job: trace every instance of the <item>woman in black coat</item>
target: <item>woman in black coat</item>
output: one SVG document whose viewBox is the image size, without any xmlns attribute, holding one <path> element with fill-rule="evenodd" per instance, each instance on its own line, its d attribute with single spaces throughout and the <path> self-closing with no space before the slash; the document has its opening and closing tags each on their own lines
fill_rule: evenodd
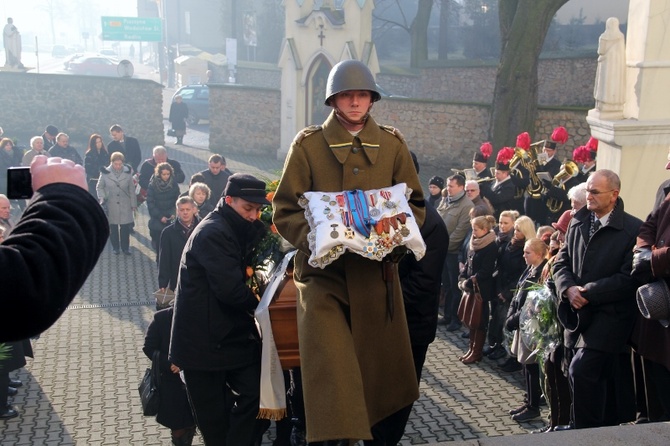
<svg viewBox="0 0 670 446">
<path fill-rule="evenodd" d="M 472 228 L 472 235 L 469 246 L 467 264 L 465 270 L 459 275 L 459 289 L 468 292 L 472 291 L 475 283 L 478 285 L 483 301 L 480 327 L 471 327 L 469 351 L 459 358 L 465 365 L 481 361 L 483 345 L 485 341 L 489 315 L 489 304 L 495 297 L 496 290 L 494 275 L 498 248 L 495 242 L 496 236 L 492 229 L 496 221 L 492 215 L 475 217 L 471 222 Z"/>
<path fill-rule="evenodd" d="M 180 194 L 179 186 L 175 178 L 172 166 L 169 163 L 165 162 L 157 165 L 154 170 L 154 174 L 151 178 L 147 192 L 147 205 L 150 216 L 148 224 L 152 245 L 157 254 L 161 231 L 175 219 L 176 209 L 176 201 Z"/>
<path fill-rule="evenodd" d="M 488 336 L 490 348 L 483 353 L 491 359 L 499 359 L 507 355 L 503 344 L 503 328 L 511 300 L 519 278 L 526 267 L 523 257 L 523 248 L 526 236 L 521 232 L 514 229 L 515 223 L 520 214 L 514 210 L 507 210 L 500 213 L 497 239 L 498 249 L 496 284 L 496 298 L 492 302 Z"/>
<path fill-rule="evenodd" d="M 174 102 L 171 105 L 169 115 L 169 119 L 172 128 L 175 132 L 176 142 L 177 146 L 183 144 L 183 138 L 186 132 L 186 123 L 185 121 L 188 117 L 188 106 L 182 102 L 182 96 L 177 95 Z"/>
<path fill-rule="evenodd" d="M 504 328 L 511 332 L 516 331 L 512 348 L 512 353 L 517 355 L 518 361 L 522 362 L 526 388 L 526 397 L 523 405 L 518 408 L 508 411 L 514 420 L 520 422 L 528 421 L 538 418 L 540 414 L 539 406 L 541 393 L 540 382 L 540 369 L 535 357 L 535 353 L 530 351 L 523 343 L 519 332 L 520 326 L 520 316 L 530 288 L 535 287 L 542 282 L 542 272 L 547 260 L 548 247 L 545 242 L 537 238 L 533 238 L 526 241 L 523 252 L 524 258 L 527 266 L 518 281 L 515 294 L 511 302 Z"/>
<path fill-rule="evenodd" d="M 152 359 L 154 352 L 157 351 L 159 355 L 160 382 L 159 387 L 160 400 L 158 413 L 155 420 L 160 424 L 171 429 L 172 441 L 173 445 L 181 445 L 188 446 L 192 444 L 192 440 L 195 433 L 195 422 L 193 418 L 186 391 L 185 386 L 181 380 L 178 367 L 171 363 L 168 359 L 170 336 L 173 314 L 173 306 L 155 313 L 146 333 L 143 350 L 146 356 Z"/>
<path fill-rule="evenodd" d="M 102 137 L 98 134 L 92 134 L 89 139 L 88 147 L 85 152 L 84 163 L 89 190 L 92 195 L 97 198 L 97 193 L 96 189 L 100 173 L 100 169 L 107 167 L 110 162 L 110 155 L 104 144 Z"/>
</svg>

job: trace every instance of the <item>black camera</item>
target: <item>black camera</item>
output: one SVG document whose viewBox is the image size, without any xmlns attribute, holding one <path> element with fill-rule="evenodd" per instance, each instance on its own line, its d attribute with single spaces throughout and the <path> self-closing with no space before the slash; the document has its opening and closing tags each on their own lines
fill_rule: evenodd
<svg viewBox="0 0 670 446">
<path fill-rule="evenodd" d="M 31 173 L 29 167 L 10 167 L 7 171 L 7 197 L 10 199 L 27 199 L 31 198 L 33 194 Z"/>
</svg>

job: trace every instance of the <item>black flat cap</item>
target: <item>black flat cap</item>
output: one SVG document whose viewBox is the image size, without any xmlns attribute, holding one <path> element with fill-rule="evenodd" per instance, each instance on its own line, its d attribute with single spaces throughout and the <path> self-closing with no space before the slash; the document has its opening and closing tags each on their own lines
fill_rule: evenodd
<svg viewBox="0 0 670 446">
<path fill-rule="evenodd" d="M 226 187 L 223 194 L 225 196 L 238 197 L 250 202 L 255 203 L 268 205 L 271 204 L 266 197 L 265 184 L 264 182 L 249 174 L 236 173 L 229 177 Z"/>
</svg>

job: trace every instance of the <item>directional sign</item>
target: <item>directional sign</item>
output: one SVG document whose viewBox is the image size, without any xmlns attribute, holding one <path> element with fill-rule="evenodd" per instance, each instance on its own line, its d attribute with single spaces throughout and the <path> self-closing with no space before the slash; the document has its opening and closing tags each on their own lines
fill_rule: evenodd
<svg viewBox="0 0 670 446">
<path fill-rule="evenodd" d="M 102 40 L 121 41 L 135 41 L 158 42 L 163 41 L 162 24 L 160 18 L 126 17 L 115 17 L 101 16 L 102 26 Z"/>
</svg>

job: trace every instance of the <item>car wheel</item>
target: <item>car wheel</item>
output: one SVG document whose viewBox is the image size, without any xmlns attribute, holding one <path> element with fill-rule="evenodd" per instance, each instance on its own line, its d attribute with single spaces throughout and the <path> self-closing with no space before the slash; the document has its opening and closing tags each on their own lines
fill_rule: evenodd
<svg viewBox="0 0 670 446">
<path fill-rule="evenodd" d="M 200 119 L 196 112 L 189 110 L 189 114 L 186 120 L 187 124 L 191 126 L 196 125 L 197 125 Z"/>
</svg>

